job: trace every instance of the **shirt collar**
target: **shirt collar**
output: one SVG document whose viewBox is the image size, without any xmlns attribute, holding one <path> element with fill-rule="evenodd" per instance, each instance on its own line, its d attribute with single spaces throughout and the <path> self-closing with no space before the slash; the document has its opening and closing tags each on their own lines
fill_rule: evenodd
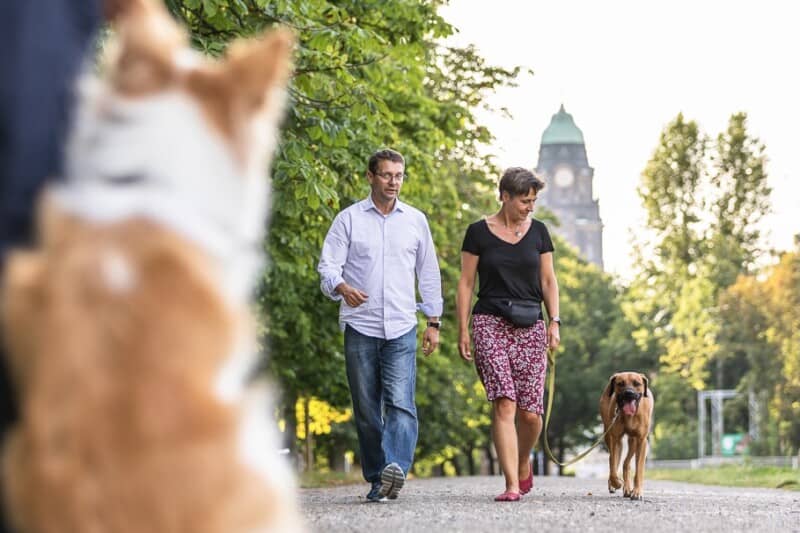
<svg viewBox="0 0 800 533">
<path fill-rule="evenodd" d="M 367 211 L 373 208 L 377 213 L 383 214 L 375 205 L 370 194 L 361 204 L 362 211 Z M 389 214 L 393 213 L 396 211 L 404 212 L 406 205 L 398 199 L 396 199 L 395 204 L 392 210 Z"/>
</svg>

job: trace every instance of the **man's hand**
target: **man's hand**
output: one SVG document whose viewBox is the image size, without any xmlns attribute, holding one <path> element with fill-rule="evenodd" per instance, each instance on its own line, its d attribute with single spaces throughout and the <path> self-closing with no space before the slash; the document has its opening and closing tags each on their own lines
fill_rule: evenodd
<svg viewBox="0 0 800 533">
<path fill-rule="evenodd" d="M 357 307 L 368 301 L 368 295 L 360 290 L 354 288 L 343 282 L 336 287 L 335 291 L 342 296 L 347 305 L 351 307 Z"/>
<path fill-rule="evenodd" d="M 423 334 L 423 352 L 425 356 L 429 356 L 438 346 L 439 342 L 439 329 L 432 327 L 427 327 Z"/>
</svg>

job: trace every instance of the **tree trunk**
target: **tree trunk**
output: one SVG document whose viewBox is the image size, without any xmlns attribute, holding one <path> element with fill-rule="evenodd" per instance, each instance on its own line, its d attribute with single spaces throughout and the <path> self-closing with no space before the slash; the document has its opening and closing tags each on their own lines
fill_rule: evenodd
<svg viewBox="0 0 800 533">
<path fill-rule="evenodd" d="M 307 397 L 304 401 L 304 420 L 306 440 L 305 445 L 305 471 L 309 472 L 313 470 L 314 464 L 314 449 L 313 437 L 310 426 L 311 424 L 309 409 L 309 400 Z"/>
<path fill-rule="evenodd" d="M 451 465 L 452 464 L 455 471 L 456 476 L 462 476 L 463 474 L 463 470 L 457 457 L 450 461 Z"/>
<path fill-rule="evenodd" d="M 296 406 L 297 398 L 295 394 L 291 393 L 284 398 L 282 409 L 282 413 L 285 424 L 285 430 L 282 436 L 283 447 L 289 449 L 289 456 L 295 467 L 298 460 L 297 451 L 297 425 Z"/>
<path fill-rule="evenodd" d="M 331 445 L 328 455 L 328 460 L 329 466 L 332 471 L 341 472 L 345 472 L 345 459 L 344 454 L 346 447 L 340 443 L 336 442 Z"/>
<path fill-rule="evenodd" d="M 473 476 L 477 474 L 476 464 L 474 458 L 474 451 L 475 451 L 473 447 L 469 447 L 469 448 L 466 452 L 466 457 L 468 469 L 468 475 Z"/>
<path fill-rule="evenodd" d="M 491 442 L 486 445 L 485 450 L 485 454 L 488 464 L 488 469 L 489 475 L 497 475 L 496 468 L 496 463 L 494 453 L 494 448 Z"/>
</svg>

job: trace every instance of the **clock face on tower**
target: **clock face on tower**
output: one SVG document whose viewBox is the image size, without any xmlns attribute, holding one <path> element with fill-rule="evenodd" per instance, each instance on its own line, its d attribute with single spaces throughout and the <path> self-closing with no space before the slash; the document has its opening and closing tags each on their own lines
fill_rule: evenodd
<svg viewBox="0 0 800 533">
<path fill-rule="evenodd" d="M 572 170 L 568 167 L 561 167 L 557 168 L 554 174 L 554 178 L 555 184 L 559 187 L 568 187 L 573 183 L 574 179 L 574 174 Z"/>
</svg>

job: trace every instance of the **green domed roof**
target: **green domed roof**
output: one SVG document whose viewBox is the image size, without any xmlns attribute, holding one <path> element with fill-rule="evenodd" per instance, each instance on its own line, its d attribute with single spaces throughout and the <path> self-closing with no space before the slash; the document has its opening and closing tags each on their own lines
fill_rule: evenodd
<svg viewBox="0 0 800 533">
<path fill-rule="evenodd" d="M 566 112 L 563 103 L 558 112 L 552 116 L 551 122 L 542 135 L 541 145 L 562 144 L 585 144 L 581 130 L 575 124 L 571 115 Z"/>
</svg>

